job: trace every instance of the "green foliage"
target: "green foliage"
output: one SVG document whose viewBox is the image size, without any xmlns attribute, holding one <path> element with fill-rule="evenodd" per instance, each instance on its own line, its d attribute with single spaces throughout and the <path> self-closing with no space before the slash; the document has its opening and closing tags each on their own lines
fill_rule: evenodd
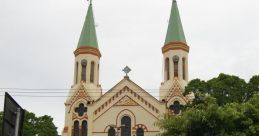
<svg viewBox="0 0 259 136">
<path fill-rule="evenodd" d="M 259 92 L 259 76 L 255 76 L 251 78 L 249 83 L 247 83 L 242 79 L 236 76 L 233 76 L 224 74 L 220 74 L 219 76 L 210 80 L 206 82 L 199 79 L 192 80 L 185 89 L 185 95 L 190 93 L 193 92 L 195 96 L 195 98 L 193 102 L 194 104 L 198 103 L 204 99 L 204 97 L 208 95 L 213 97 L 216 98 L 217 102 L 220 106 L 224 105 L 228 103 L 235 102 L 240 103 L 248 101 L 253 95 Z"/>
<path fill-rule="evenodd" d="M 181 115 L 177 116 L 168 116 L 164 119 L 159 121 L 157 124 L 164 130 L 161 136 L 252 136 L 259 135 L 259 76 L 253 76 L 247 84 L 243 79 L 238 77 L 224 74 L 220 74 L 219 76 L 208 81 L 204 81 L 197 79 L 190 81 L 188 85 L 185 89 L 185 95 L 192 93 L 194 93 L 195 99 L 190 103 L 185 106 L 183 110 Z"/>
<path fill-rule="evenodd" d="M 259 135 L 259 96 L 257 95 L 252 98 L 252 99 L 245 103 L 230 103 L 223 106 L 219 106 L 216 101 L 212 102 L 214 98 L 208 97 L 205 98 L 204 102 L 188 108 L 183 112 L 181 116 L 171 116 L 161 121 L 157 124 L 165 131 L 160 136 L 252 136 Z"/>
<path fill-rule="evenodd" d="M 53 118 L 52 118 L 49 116 L 45 115 L 40 117 L 36 117 L 34 113 L 29 112 L 25 112 L 25 115 L 23 129 L 23 135 L 26 136 L 36 136 L 34 135 L 38 134 L 38 136 L 56 136 L 58 135 L 57 130 L 57 126 L 56 128 L 53 122 Z M 2 122 L 3 116 L 2 117 L 3 112 L 0 112 L 0 128 L 2 126 Z M 1 135 L 2 131 L 0 131 L 0 136 L 3 136 Z"/>
</svg>

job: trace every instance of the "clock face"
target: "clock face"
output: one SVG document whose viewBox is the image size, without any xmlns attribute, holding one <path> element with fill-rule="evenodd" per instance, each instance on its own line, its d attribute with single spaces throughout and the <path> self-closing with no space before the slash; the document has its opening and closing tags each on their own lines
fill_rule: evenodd
<svg viewBox="0 0 259 136">
<path fill-rule="evenodd" d="M 81 62 L 82 66 L 86 66 L 87 64 L 87 60 L 83 59 Z"/>
<path fill-rule="evenodd" d="M 174 57 L 173 55 L 173 60 L 174 62 L 178 62 L 179 60 L 179 56 L 175 55 Z"/>
</svg>

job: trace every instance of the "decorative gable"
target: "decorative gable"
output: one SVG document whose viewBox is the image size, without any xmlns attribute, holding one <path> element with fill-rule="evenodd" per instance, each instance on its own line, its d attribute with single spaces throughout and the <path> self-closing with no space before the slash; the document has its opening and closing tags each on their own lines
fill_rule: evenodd
<svg viewBox="0 0 259 136">
<path fill-rule="evenodd" d="M 65 104 L 67 106 L 73 105 L 76 101 L 80 99 L 83 99 L 88 102 L 94 101 L 92 99 L 88 94 L 86 88 L 82 85 L 78 88 L 80 89 L 77 89 L 73 92 L 69 94 L 72 95 L 70 98 Z M 70 107 L 70 109 L 69 112 L 71 109 Z"/>
<path fill-rule="evenodd" d="M 177 79 L 175 79 L 174 78 L 172 87 L 168 93 L 168 95 L 166 97 L 166 101 L 169 101 L 172 97 L 176 97 L 176 96 L 180 97 L 186 101 L 187 102 L 188 101 L 183 95 L 184 90 L 181 86 Z"/>
</svg>

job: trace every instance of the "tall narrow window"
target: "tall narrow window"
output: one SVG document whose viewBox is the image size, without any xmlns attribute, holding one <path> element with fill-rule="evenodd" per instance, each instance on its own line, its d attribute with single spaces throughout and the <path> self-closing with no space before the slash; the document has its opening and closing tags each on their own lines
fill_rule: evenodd
<svg viewBox="0 0 259 136">
<path fill-rule="evenodd" d="M 175 55 L 173 58 L 174 66 L 174 77 L 178 77 L 178 66 L 179 60 L 179 56 Z"/>
<path fill-rule="evenodd" d="M 144 132 L 143 128 L 138 128 L 136 132 L 137 136 L 144 136 Z"/>
<path fill-rule="evenodd" d="M 112 126 L 108 131 L 108 136 L 115 136 L 116 132 L 114 128 Z"/>
<path fill-rule="evenodd" d="M 79 121 L 75 121 L 74 124 L 74 131 L 73 136 L 79 136 Z"/>
<path fill-rule="evenodd" d="M 81 62 L 82 68 L 81 76 L 81 80 L 86 82 L 86 70 L 87 64 L 87 60 L 83 59 Z"/>
<path fill-rule="evenodd" d="M 90 78 L 90 82 L 93 83 L 94 81 L 94 75 L 95 69 L 94 71 L 95 65 L 95 64 L 92 60 L 91 65 L 91 69 Z"/>
<path fill-rule="evenodd" d="M 131 136 L 131 118 L 127 116 L 124 116 L 121 120 L 121 136 Z"/>
<path fill-rule="evenodd" d="M 75 71 L 75 82 L 77 85 L 78 81 L 78 62 L 76 62 Z"/>
<path fill-rule="evenodd" d="M 185 58 L 182 58 L 182 70 L 183 74 L 182 72 L 183 76 L 183 80 L 187 79 L 186 78 L 186 62 Z"/>
<path fill-rule="evenodd" d="M 164 76 L 166 76 L 166 80 L 170 80 L 170 71 L 169 58 L 166 58 L 165 63 L 165 71 L 166 75 Z"/>
<path fill-rule="evenodd" d="M 88 125 L 87 121 L 83 121 L 82 124 L 82 136 L 87 136 L 87 131 L 88 133 L 87 128 L 88 130 Z"/>
<path fill-rule="evenodd" d="M 99 63 L 98 65 L 98 69 L 97 73 L 98 71 L 97 80 L 97 85 L 99 85 Z"/>
</svg>

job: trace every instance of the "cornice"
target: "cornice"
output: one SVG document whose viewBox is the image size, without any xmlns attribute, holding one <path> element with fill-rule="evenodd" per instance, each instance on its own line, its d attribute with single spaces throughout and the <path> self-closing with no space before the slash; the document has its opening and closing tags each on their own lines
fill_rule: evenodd
<svg viewBox="0 0 259 136">
<path fill-rule="evenodd" d="M 100 58 L 101 57 L 101 53 L 100 53 L 99 49 L 92 47 L 88 46 L 84 46 L 79 48 L 78 48 L 74 51 L 74 55 L 77 56 L 80 54 L 91 54 L 96 56 Z"/>
<path fill-rule="evenodd" d="M 188 52 L 189 52 L 189 46 L 186 44 L 182 42 L 171 42 L 167 44 L 162 47 L 162 53 L 166 53 L 167 51 L 174 50 L 182 50 Z"/>
</svg>

